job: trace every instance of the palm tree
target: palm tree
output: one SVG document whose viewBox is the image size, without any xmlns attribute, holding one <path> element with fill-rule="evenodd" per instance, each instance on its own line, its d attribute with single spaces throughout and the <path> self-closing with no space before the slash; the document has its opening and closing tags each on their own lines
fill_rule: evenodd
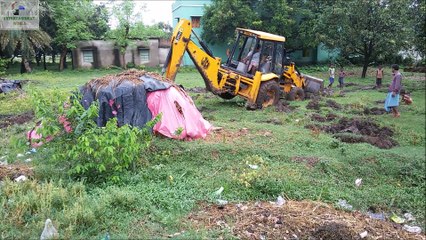
<svg viewBox="0 0 426 240">
<path fill-rule="evenodd" d="M 51 38 L 46 32 L 39 30 L 2 30 L 0 33 L 0 46 L 2 51 L 7 51 L 13 53 L 20 51 L 22 56 L 21 67 L 21 73 L 30 72 L 31 68 L 28 63 L 31 58 L 35 55 L 36 49 L 43 49 L 50 48 Z"/>
</svg>

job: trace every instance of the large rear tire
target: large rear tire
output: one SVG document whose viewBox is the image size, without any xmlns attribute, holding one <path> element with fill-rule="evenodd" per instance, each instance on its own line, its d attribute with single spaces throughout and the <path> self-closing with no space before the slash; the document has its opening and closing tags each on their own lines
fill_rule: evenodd
<svg viewBox="0 0 426 240">
<path fill-rule="evenodd" d="M 300 100 L 301 101 L 305 99 L 305 93 L 303 89 L 297 87 L 293 87 L 289 93 L 288 92 L 287 99 L 290 101 Z"/>
<path fill-rule="evenodd" d="M 256 103 L 257 107 L 261 109 L 272 105 L 277 105 L 278 102 L 280 98 L 280 94 L 281 90 L 279 85 L 276 81 L 272 80 L 265 82 L 261 83 L 261 84 L 257 98 Z"/>
</svg>

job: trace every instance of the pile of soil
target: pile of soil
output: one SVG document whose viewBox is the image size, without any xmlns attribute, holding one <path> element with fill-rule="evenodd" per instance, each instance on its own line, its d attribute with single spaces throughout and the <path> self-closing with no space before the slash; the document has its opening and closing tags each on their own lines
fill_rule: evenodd
<svg viewBox="0 0 426 240">
<path fill-rule="evenodd" d="M 278 206 L 274 203 L 264 202 L 251 202 L 240 204 L 230 204 L 220 207 L 212 205 L 202 204 L 199 211 L 190 214 L 187 219 L 196 229 L 205 228 L 215 231 L 229 232 L 239 239 L 308 239 L 312 240 L 329 239 L 343 239 L 347 240 L 356 239 L 361 239 L 360 234 L 367 231 L 367 239 L 424 239 L 423 235 L 405 232 L 400 225 L 385 221 L 370 218 L 366 215 L 357 211 L 351 212 L 347 212 L 335 209 L 331 206 L 320 202 L 302 201 L 288 201 L 282 206 Z"/>
<path fill-rule="evenodd" d="M 320 122 L 324 122 L 331 121 L 335 120 L 338 116 L 332 113 L 327 114 L 326 117 L 320 115 L 320 114 L 315 113 L 311 115 L 311 120 L 313 121 Z"/>
<path fill-rule="evenodd" d="M 147 72 L 143 70 L 132 69 L 116 74 L 112 74 L 90 80 L 87 84 L 93 89 L 97 89 L 101 87 L 105 87 L 109 85 L 111 83 L 110 82 L 114 81 L 114 85 L 116 86 L 120 85 L 123 81 L 129 81 L 135 84 L 140 84 L 144 82 L 139 78 L 145 75 L 156 79 L 160 81 L 165 81 L 172 84 L 173 82 L 157 73 L 153 72 Z"/>
<path fill-rule="evenodd" d="M 420 67 L 415 67 L 405 68 L 403 69 L 405 73 L 406 72 L 419 72 L 426 73 L 426 66 L 418 66 Z"/>
<path fill-rule="evenodd" d="M 306 108 L 309 109 L 320 110 L 320 104 L 318 99 L 314 99 L 312 100 L 307 104 Z"/>
<path fill-rule="evenodd" d="M 0 129 L 6 128 L 12 125 L 17 124 L 23 124 L 30 121 L 34 118 L 34 114 L 32 111 L 28 111 L 21 114 L 11 115 L 0 115 Z"/>
<path fill-rule="evenodd" d="M 328 133 L 334 134 L 335 137 L 339 139 L 343 142 L 353 143 L 366 142 L 370 144 L 384 149 L 388 149 L 399 145 L 392 137 L 394 133 L 393 130 L 387 127 L 381 127 L 377 124 L 371 120 L 367 119 L 349 119 L 344 117 L 340 119 L 338 123 L 327 126 L 318 126 L 319 128 Z"/>
<path fill-rule="evenodd" d="M 275 107 L 275 111 L 278 112 L 283 112 L 288 113 L 292 112 L 295 108 L 296 107 L 289 106 L 289 103 L 285 101 L 282 101 L 280 100 Z"/>
<path fill-rule="evenodd" d="M 335 101 L 330 99 L 326 101 L 326 105 L 329 107 L 330 107 L 335 110 L 340 110 L 342 109 L 342 105 L 339 104 Z"/>
<path fill-rule="evenodd" d="M 354 86 L 358 86 L 359 84 L 351 82 L 347 83 L 345 83 L 346 88 L 347 87 Z"/>
<path fill-rule="evenodd" d="M 337 118 L 339 117 L 337 115 L 332 113 L 328 113 L 326 116 L 326 120 L 328 121 L 332 121 L 336 119 Z"/>
<path fill-rule="evenodd" d="M 0 165 L 0 180 L 8 179 L 13 180 L 18 177 L 22 175 L 27 176 L 25 177 L 30 177 L 34 175 L 33 169 L 27 165 L 23 164 L 9 164 L 5 165 Z"/>
<path fill-rule="evenodd" d="M 384 108 L 380 108 L 374 107 L 372 108 L 364 108 L 364 114 L 371 115 L 382 115 L 387 113 L 385 109 Z"/>
</svg>

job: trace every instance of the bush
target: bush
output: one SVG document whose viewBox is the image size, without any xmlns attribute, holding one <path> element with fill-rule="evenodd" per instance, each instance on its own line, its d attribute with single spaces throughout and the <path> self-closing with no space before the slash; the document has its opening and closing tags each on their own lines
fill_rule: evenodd
<svg viewBox="0 0 426 240">
<path fill-rule="evenodd" d="M 3 76 L 5 73 L 7 65 L 7 60 L 5 59 L 1 59 L 0 57 L 0 76 Z"/>
<path fill-rule="evenodd" d="M 52 152 L 51 162 L 55 167 L 66 170 L 70 176 L 78 178 L 86 178 L 91 181 L 96 180 L 111 180 L 115 182 L 120 181 L 120 173 L 129 169 L 139 160 L 143 150 L 148 147 L 151 141 L 151 136 L 150 129 L 157 122 L 159 117 L 148 123 L 145 128 L 141 129 L 127 125 L 118 127 L 116 118 L 109 119 L 105 127 L 97 127 L 95 120 L 98 115 L 98 108 L 97 104 L 92 104 L 86 111 L 80 103 L 81 97 L 76 95 L 62 103 L 64 99 L 60 94 L 54 94 L 49 98 L 40 93 L 33 93 L 33 102 L 36 116 L 42 119 L 42 126 L 39 130 L 43 136 L 42 140 Z"/>
</svg>

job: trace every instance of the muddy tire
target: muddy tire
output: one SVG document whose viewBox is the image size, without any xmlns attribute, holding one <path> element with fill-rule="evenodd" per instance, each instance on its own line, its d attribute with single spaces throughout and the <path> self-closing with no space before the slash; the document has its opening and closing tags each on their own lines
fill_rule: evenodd
<svg viewBox="0 0 426 240">
<path fill-rule="evenodd" d="M 256 104 L 259 109 L 267 107 L 273 105 L 277 105 L 278 102 L 280 98 L 280 94 L 281 90 L 279 85 L 276 81 L 272 80 L 269 81 L 261 83 L 260 89 L 257 97 Z"/>
<path fill-rule="evenodd" d="M 234 98 L 236 96 L 228 92 L 224 92 L 217 95 L 223 99 L 229 100 Z"/>
<path fill-rule="evenodd" d="M 304 100 L 305 98 L 305 93 L 303 89 L 297 87 L 293 87 L 290 92 L 289 92 L 287 96 L 287 100 L 291 101 L 300 100 Z"/>
</svg>

